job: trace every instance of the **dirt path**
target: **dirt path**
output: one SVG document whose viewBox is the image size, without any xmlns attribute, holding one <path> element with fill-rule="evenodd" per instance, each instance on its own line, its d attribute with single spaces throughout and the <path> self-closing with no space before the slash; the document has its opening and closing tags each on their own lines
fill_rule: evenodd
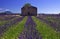
<svg viewBox="0 0 60 39">
<path fill-rule="evenodd" d="M 25 27 L 23 32 L 22 33 L 19 37 L 19 39 L 42 39 L 42 38 L 38 32 L 35 27 L 36 27 L 36 25 L 33 21 L 31 16 L 30 17 L 29 15 L 26 23 L 24 27 Z"/>
</svg>

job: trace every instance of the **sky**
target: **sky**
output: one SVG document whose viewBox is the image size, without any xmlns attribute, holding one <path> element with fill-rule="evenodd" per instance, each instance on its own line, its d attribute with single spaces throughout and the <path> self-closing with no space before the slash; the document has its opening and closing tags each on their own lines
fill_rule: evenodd
<svg viewBox="0 0 60 39">
<path fill-rule="evenodd" d="M 38 13 L 53 14 L 57 14 L 60 13 L 60 0 L 0 0 L 0 12 L 5 11 L 10 11 L 16 13 L 21 13 L 21 8 L 25 5 L 23 4 L 29 3 L 33 6 L 37 7 L 38 11 L 37 9 Z"/>
</svg>

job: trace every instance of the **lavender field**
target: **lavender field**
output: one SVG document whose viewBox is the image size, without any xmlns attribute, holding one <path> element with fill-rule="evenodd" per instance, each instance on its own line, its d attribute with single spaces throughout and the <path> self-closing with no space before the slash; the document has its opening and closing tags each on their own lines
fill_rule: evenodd
<svg viewBox="0 0 60 39">
<path fill-rule="evenodd" d="M 60 39 L 60 15 L 44 15 L 40 14 L 42 15 L 32 16 L 27 16 L 13 15 L 0 15 L 0 39 Z"/>
</svg>

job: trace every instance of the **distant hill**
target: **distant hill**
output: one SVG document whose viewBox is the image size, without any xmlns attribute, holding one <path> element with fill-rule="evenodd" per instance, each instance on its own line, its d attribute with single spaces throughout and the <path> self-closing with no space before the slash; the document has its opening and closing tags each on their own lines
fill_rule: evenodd
<svg viewBox="0 0 60 39">
<path fill-rule="evenodd" d="M 0 12 L 0 15 L 10 14 L 14 14 L 10 11 L 6 11 L 4 12 Z"/>
</svg>

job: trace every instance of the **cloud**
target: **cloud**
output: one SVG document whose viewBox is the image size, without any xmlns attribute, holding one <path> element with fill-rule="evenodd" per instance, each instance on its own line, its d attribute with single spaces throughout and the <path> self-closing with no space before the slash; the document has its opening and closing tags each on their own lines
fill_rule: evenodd
<svg viewBox="0 0 60 39">
<path fill-rule="evenodd" d="M 10 11 L 10 9 L 2 8 L 0 8 L 0 12 Z"/>
<path fill-rule="evenodd" d="M 0 8 L 0 11 L 3 11 L 1 10 L 6 11 L 10 11 L 10 9 L 2 8 Z"/>
<path fill-rule="evenodd" d="M 2 8 L 0 8 L 0 11 L 4 9 Z"/>
<path fill-rule="evenodd" d="M 5 10 L 2 8 L 0 8 L 0 12 L 3 12 Z"/>
<path fill-rule="evenodd" d="M 5 11 L 10 11 L 10 9 L 5 9 Z"/>
</svg>

